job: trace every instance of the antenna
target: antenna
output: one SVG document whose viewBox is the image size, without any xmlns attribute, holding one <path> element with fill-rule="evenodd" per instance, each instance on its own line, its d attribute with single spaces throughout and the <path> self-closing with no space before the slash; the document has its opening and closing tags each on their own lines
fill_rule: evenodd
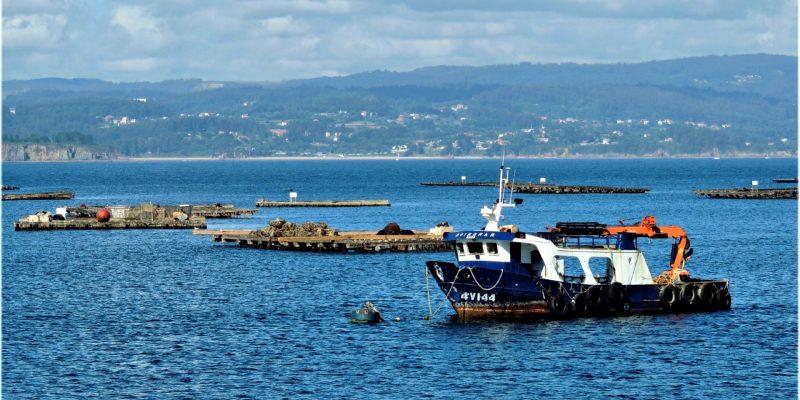
<svg viewBox="0 0 800 400">
<path fill-rule="evenodd" d="M 515 181 L 516 170 L 514 170 L 512 177 L 510 188 L 509 201 L 509 203 L 513 203 L 513 197 Z"/>
<path fill-rule="evenodd" d="M 504 166 L 504 153 L 503 155 L 503 163 L 500 168 L 498 188 L 498 198 L 494 205 L 490 208 L 488 206 L 484 206 L 481 210 L 481 215 L 487 219 L 487 223 L 483 230 L 488 231 L 498 231 L 499 229 L 498 222 L 504 219 L 502 213 L 502 209 L 506 207 L 514 207 L 522 203 L 522 199 L 512 200 L 514 191 L 513 182 L 509 188 L 509 201 L 507 203 L 504 198 L 506 189 L 505 185 L 509 183 L 511 169 L 506 169 Z"/>
</svg>

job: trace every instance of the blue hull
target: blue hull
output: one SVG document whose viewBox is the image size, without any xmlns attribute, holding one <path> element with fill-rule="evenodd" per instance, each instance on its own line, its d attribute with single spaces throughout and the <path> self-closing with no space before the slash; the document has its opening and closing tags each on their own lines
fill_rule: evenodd
<svg viewBox="0 0 800 400">
<path fill-rule="evenodd" d="M 615 315 L 637 313 L 681 312 L 722 309 L 730 308 L 730 295 L 727 281 L 699 280 L 673 285 L 623 285 L 619 283 L 590 285 L 556 281 L 536 277 L 518 263 L 505 263 L 476 261 L 460 265 L 439 261 L 427 261 L 427 268 L 453 307 L 458 317 L 463 319 L 508 317 L 513 318 L 563 318 L 596 315 Z"/>
</svg>

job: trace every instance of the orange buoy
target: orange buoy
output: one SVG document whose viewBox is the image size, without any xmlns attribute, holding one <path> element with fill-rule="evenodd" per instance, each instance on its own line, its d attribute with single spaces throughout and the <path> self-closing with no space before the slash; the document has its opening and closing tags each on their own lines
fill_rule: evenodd
<svg viewBox="0 0 800 400">
<path fill-rule="evenodd" d="M 96 220 L 99 222 L 108 222 L 111 217 L 110 211 L 106 208 L 102 208 L 97 211 L 96 216 Z"/>
</svg>

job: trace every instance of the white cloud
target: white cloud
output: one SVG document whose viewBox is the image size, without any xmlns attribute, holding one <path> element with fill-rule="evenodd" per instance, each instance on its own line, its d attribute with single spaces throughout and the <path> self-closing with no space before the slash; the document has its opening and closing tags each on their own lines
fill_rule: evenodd
<svg viewBox="0 0 800 400">
<path fill-rule="evenodd" d="M 760 45 L 766 47 L 771 47 L 772 45 L 775 41 L 775 35 L 770 32 L 766 32 L 766 33 L 757 34 L 755 38 L 756 42 Z"/>
<path fill-rule="evenodd" d="M 164 62 L 156 58 L 132 58 L 130 59 L 125 59 L 102 62 L 103 66 L 108 69 L 114 71 L 126 73 L 131 72 L 149 72 L 159 68 L 163 67 Z"/>
<path fill-rule="evenodd" d="M 589 18 L 650 19 L 674 18 L 679 19 L 741 19 L 749 13 L 763 11 L 770 13 L 781 7 L 781 3 L 788 2 L 797 3 L 792 0 L 651 0 L 646 1 L 636 0 L 539 0 L 535 1 L 501 0 L 488 1 L 482 0 L 385 0 L 384 3 L 391 5 L 401 5 L 410 9 L 424 13 L 435 12 L 445 12 L 449 13 L 461 11 L 500 12 L 512 15 L 522 13 L 547 13 Z"/>
<path fill-rule="evenodd" d="M 268 14 L 273 15 L 280 13 L 305 13 L 339 15 L 351 13 L 364 8 L 358 1 L 340 0 L 272 0 L 268 1 L 254 0 L 238 3 L 234 9 L 242 16 L 248 16 Z"/>
<path fill-rule="evenodd" d="M 324 0 L 320 1 L 312 0 L 292 0 L 285 3 L 286 5 L 294 8 L 299 11 L 320 12 L 334 14 L 341 14 L 353 11 L 353 2 L 345 0 Z"/>
<path fill-rule="evenodd" d="M 64 11 L 67 7 L 65 0 L 3 0 L 2 4 L 3 14 L 7 16 L 11 16 L 21 14 L 52 14 Z"/>
<path fill-rule="evenodd" d="M 123 2 L 91 2 L 56 0 L 4 0 L 3 40 L 3 75 L 7 80 L 46 76 L 80 76 L 119 80 L 156 80 L 187 77 L 226 80 L 277 80 L 353 73 L 378 69 L 405 70 L 434 65 L 482 65 L 524 62 L 633 62 L 701 55 L 754 53 L 797 54 L 797 0 L 659 0 L 609 0 L 605 2 L 585 0 L 538 0 L 534 2 L 469 0 L 235 0 L 127 0 Z"/>
<path fill-rule="evenodd" d="M 283 17 L 277 17 L 267 18 L 259 21 L 262 28 L 262 32 L 271 35 L 291 34 L 304 33 L 309 29 L 308 25 L 301 21 L 297 21 L 291 16 L 287 16 Z"/>
<path fill-rule="evenodd" d="M 159 19 L 154 17 L 148 10 L 143 7 L 135 6 L 120 6 L 115 11 L 111 20 L 111 24 L 120 27 L 128 34 L 130 47 L 135 50 L 150 50 L 157 49 L 163 46 L 167 40 L 163 28 L 164 24 Z"/>
<path fill-rule="evenodd" d="M 33 49 L 37 49 L 50 48 L 57 44 L 62 36 L 65 27 L 67 23 L 67 18 L 63 15 L 54 15 L 39 14 L 35 15 L 21 15 L 3 19 L 3 47 L 10 49 L 26 48 Z"/>
</svg>

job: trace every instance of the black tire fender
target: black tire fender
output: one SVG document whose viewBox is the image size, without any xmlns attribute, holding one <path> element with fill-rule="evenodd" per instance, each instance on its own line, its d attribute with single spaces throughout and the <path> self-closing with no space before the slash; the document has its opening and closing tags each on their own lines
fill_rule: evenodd
<svg viewBox="0 0 800 400">
<path fill-rule="evenodd" d="M 719 308 L 724 309 L 730 309 L 732 301 L 728 288 L 725 287 L 717 291 L 717 304 Z"/>
<path fill-rule="evenodd" d="M 570 309 L 570 301 L 568 296 L 564 293 L 560 293 L 552 297 L 549 302 L 550 309 L 552 313 L 556 316 L 561 317 L 565 316 L 569 313 Z"/>
<path fill-rule="evenodd" d="M 602 287 L 598 285 L 591 286 L 586 292 L 587 298 L 587 308 L 592 312 L 596 312 L 603 311 L 605 308 L 603 292 Z"/>
<path fill-rule="evenodd" d="M 608 295 L 609 303 L 613 305 L 618 305 L 622 303 L 625 299 L 626 295 L 626 288 L 622 283 L 618 282 L 614 282 L 609 286 L 608 291 Z"/>
<path fill-rule="evenodd" d="M 577 293 L 573 298 L 570 304 L 572 312 L 579 315 L 583 315 L 589 312 L 589 308 L 588 297 L 586 293 Z"/>
<path fill-rule="evenodd" d="M 674 286 L 670 285 L 666 285 L 660 289 L 659 295 L 659 299 L 661 303 L 663 309 L 667 309 L 671 308 L 677 305 L 678 301 L 678 295 L 677 290 Z"/>
<path fill-rule="evenodd" d="M 692 283 L 688 283 L 680 287 L 680 292 L 679 297 L 682 302 L 688 305 L 693 303 L 697 301 L 697 293 L 695 290 L 695 285 Z"/>
<path fill-rule="evenodd" d="M 713 306 L 717 304 L 717 287 L 711 282 L 704 282 L 700 287 L 698 291 L 698 296 L 700 301 L 704 304 L 709 306 Z"/>
</svg>

